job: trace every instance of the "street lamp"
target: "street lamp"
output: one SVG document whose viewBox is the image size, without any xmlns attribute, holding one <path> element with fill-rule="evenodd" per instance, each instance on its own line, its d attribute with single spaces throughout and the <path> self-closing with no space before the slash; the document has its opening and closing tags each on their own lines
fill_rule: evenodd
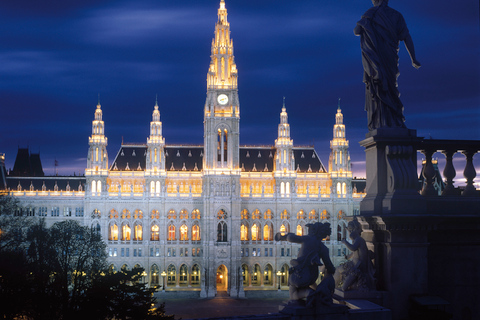
<svg viewBox="0 0 480 320">
<path fill-rule="evenodd" d="M 282 273 L 279 269 L 276 274 L 278 278 L 278 288 L 279 292 L 281 290 L 280 283 L 280 278 L 282 274 Z"/>
<path fill-rule="evenodd" d="M 163 278 L 163 290 L 161 291 L 165 292 L 166 283 L 165 280 L 166 275 L 167 275 L 165 271 L 162 271 L 161 275 Z"/>
</svg>

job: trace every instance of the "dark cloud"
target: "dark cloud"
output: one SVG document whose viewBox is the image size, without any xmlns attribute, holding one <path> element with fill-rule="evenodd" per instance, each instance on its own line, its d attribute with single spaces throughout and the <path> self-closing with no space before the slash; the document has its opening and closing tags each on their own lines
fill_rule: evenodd
<svg viewBox="0 0 480 320">
<path fill-rule="evenodd" d="M 166 142 L 203 144 L 203 110 L 206 92 L 206 74 L 210 59 L 210 48 L 219 1 L 175 0 L 47 1 L 20 0 L 0 2 L 0 102 L 2 112 L 0 152 L 6 152 L 8 169 L 13 167 L 17 146 L 30 146 L 41 151 L 45 166 L 51 170 L 52 159 L 61 159 L 60 168 L 65 175 L 83 170 L 87 151 L 93 116 L 99 92 L 104 113 L 110 158 L 114 157 L 122 140 L 130 142 L 145 142 L 157 93 Z M 309 0 L 295 1 L 265 1 L 226 0 L 239 75 L 242 144 L 274 144 L 284 95 L 294 144 L 314 144 L 323 162 L 327 163 L 337 101 L 340 96 L 355 171 L 362 168 L 365 152 L 357 145 L 367 131 L 359 40 L 352 32 L 356 22 L 371 5 L 370 1 Z M 399 85 L 408 126 L 417 129 L 419 134 L 436 138 L 479 139 L 480 101 L 480 37 L 478 15 L 478 1 L 468 0 L 454 3 L 450 1 L 420 2 L 412 0 L 391 1 L 390 5 L 404 15 L 415 43 L 418 60 L 423 63 L 420 70 L 412 69 L 406 49 L 401 44 Z"/>
</svg>

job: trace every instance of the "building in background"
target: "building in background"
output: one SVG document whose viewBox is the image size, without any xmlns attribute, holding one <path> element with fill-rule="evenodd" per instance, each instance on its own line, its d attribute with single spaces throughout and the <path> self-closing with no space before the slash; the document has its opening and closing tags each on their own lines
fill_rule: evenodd
<svg viewBox="0 0 480 320">
<path fill-rule="evenodd" d="M 204 145 L 168 145 L 162 134 L 162 125 L 158 103 L 154 107 L 147 143 L 123 144 L 112 162 L 108 161 L 107 140 L 100 102 L 96 107 L 89 144 L 87 166 L 84 177 L 43 176 L 39 156 L 34 167 L 27 151 L 19 149 L 24 164 L 29 159 L 30 175 L 19 169 L 4 177 L 9 193 L 18 198 L 28 215 L 45 217 L 48 225 L 67 219 L 74 219 L 101 232 L 107 244 L 111 269 L 140 266 L 146 269 L 146 280 L 152 285 L 165 285 L 167 290 L 198 290 L 201 297 L 213 297 L 218 290 L 227 290 L 231 296 L 242 297 L 246 290 L 287 288 L 289 261 L 298 253 L 299 245 L 273 241 L 276 232 L 292 232 L 303 236 L 307 231 L 306 225 L 317 221 L 331 223 L 332 236 L 325 240 L 335 265 L 343 261 L 347 250 L 339 241 L 347 236 L 345 217 L 358 214 L 363 193 L 358 193 L 357 188 L 363 191 L 364 182 L 353 182 L 343 117 L 339 104 L 335 118 L 328 172 L 313 147 L 295 146 L 291 138 L 285 101 L 281 109 L 277 138 L 272 146 L 240 146 L 240 105 L 237 84 L 238 73 L 234 59 L 233 48 L 225 3 L 221 0 L 211 52 L 211 61 L 207 75 L 207 96 L 204 108 Z"/>
</svg>

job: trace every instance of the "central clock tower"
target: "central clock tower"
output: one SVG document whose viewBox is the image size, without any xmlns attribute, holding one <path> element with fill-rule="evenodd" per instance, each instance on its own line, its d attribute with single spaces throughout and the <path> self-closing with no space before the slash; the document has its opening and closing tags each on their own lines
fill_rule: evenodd
<svg viewBox="0 0 480 320">
<path fill-rule="evenodd" d="M 218 12 L 218 20 L 215 26 L 215 36 L 212 41 L 211 54 L 211 60 L 207 76 L 207 95 L 204 113 L 204 145 L 205 151 L 203 168 L 207 173 L 220 172 L 231 174 L 239 170 L 239 125 L 240 115 L 237 82 L 238 75 L 233 53 L 233 42 L 230 37 L 230 26 L 227 20 L 227 11 L 225 7 L 225 2 L 222 0 Z"/>
<path fill-rule="evenodd" d="M 237 70 L 233 53 L 233 43 L 230 37 L 230 26 L 227 20 L 227 13 L 224 0 L 221 0 L 218 12 L 218 20 L 215 26 L 215 34 L 211 48 L 211 59 L 207 76 L 207 95 L 204 110 L 204 133 L 203 184 L 202 189 L 204 204 L 203 230 L 209 237 L 204 246 L 204 259 L 203 264 L 208 271 L 205 283 L 205 288 L 201 293 L 201 297 L 214 297 L 216 293 L 216 282 L 217 272 L 221 272 L 225 277 L 229 295 L 237 297 L 244 297 L 243 289 L 236 280 L 241 278 L 241 248 L 239 223 L 241 207 L 240 188 L 239 147 L 239 129 L 240 115 L 237 82 Z"/>
</svg>

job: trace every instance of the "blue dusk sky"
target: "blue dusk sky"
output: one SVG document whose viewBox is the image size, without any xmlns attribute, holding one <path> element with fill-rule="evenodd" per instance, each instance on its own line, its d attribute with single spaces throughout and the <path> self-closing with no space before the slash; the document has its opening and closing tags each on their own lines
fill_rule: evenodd
<svg viewBox="0 0 480 320">
<path fill-rule="evenodd" d="M 58 174 L 65 175 L 84 173 L 91 125 L 99 93 L 103 112 L 110 162 L 114 159 L 122 141 L 145 144 L 157 93 L 166 144 L 203 144 L 203 111 L 206 95 L 206 77 L 219 0 L 48 0 L 0 1 L 0 153 L 6 153 L 6 169 L 12 168 L 18 147 L 29 147 L 32 153 L 40 152 L 45 174 L 54 173 L 54 159 L 58 160 Z M 314 145 L 323 163 L 327 166 L 338 97 L 341 101 L 354 176 L 364 176 L 365 154 L 359 143 L 367 131 L 364 103 L 365 92 L 359 40 L 353 33 L 353 29 L 363 13 L 373 5 L 367 0 L 310 0 L 292 1 L 270 0 L 226 0 L 236 63 L 238 69 L 241 118 L 239 143 L 250 145 L 274 145 L 284 95 L 294 145 Z M 418 70 L 413 68 L 404 45 L 400 44 L 400 67 L 399 88 L 404 106 L 407 127 L 417 130 L 418 136 L 440 139 L 480 139 L 480 29 L 478 0 L 450 1 L 391 0 L 389 5 L 403 14 L 413 39 L 418 59 L 423 66 Z"/>
</svg>

